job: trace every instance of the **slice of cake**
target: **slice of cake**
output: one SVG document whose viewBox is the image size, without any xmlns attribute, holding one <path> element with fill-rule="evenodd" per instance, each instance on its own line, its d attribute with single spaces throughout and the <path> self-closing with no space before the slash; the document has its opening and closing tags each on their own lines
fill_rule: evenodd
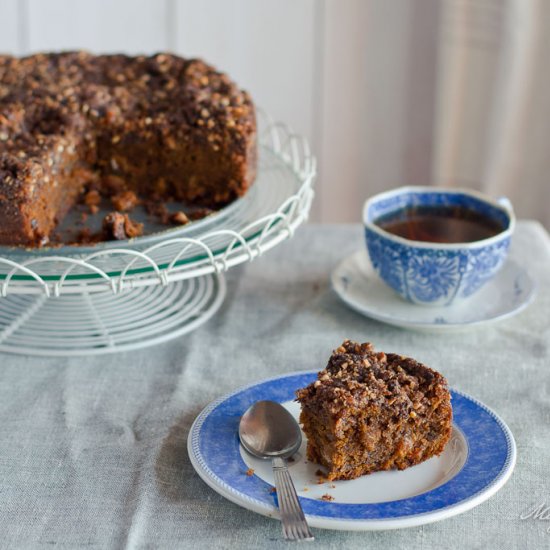
<svg viewBox="0 0 550 550">
<path fill-rule="evenodd" d="M 360 344 L 346 340 L 332 355 L 326 368 L 318 374 L 318 380 L 296 393 L 302 408 L 300 420 L 308 440 L 307 458 L 328 468 L 327 480 L 351 479 L 377 471 L 396 468 L 401 470 L 419 463 L 441 453 L 450 437 L 452 425 L 452 411 L 446 379 L 437 372 L 408 357 L 375 351 L 370 343 Z"/>
</svg>

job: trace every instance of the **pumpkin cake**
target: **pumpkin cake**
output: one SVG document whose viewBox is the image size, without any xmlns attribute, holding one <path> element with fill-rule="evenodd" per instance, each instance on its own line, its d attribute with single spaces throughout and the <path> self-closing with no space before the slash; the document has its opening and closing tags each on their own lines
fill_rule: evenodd
<svg viewBox="0 0 550 550">
<path fill-rule="evenodd" d="M 103 225 L 108 228 L 105 238 L 125 238 L 129 236 L 123 228 L 140 226 L 113 214 L 130 210 L 138 203 L 159 203 L 174 200 L 200 207 L 206 212 L 223 207 L 245 193 L 254 180 L 256 167 L 256 133 L 255 110 L 252 99 L 225 75 L 202 61 L 163 53 L 152 56 L 94 55 L 84 52 L 35 54 L 24 58 L 0 55 L 0 244 L 34 246 L 44 245 L 63 216 L 78 202 L 88 204 L 93 215 L 99 201 L 111 199 L 113 212 Z M 178 216 L 171 219 L 172 223 L 187 223 L 188 217 Z"/>
<path fill-rule="evenodd" d="M 307 438 L 307 459 L 328 468 L 327 480 L 351 479 L 380 470 L 397 469 L 402 470 L 440 454 L 450 437 L 452 426 L 452 411 L 449 392 L 445 378 L 437 372 L 408 357 L 375 351 L 370 343 L 360 344 L 346 340 L 331 356 L 326 368 L 320 372 L 316 381 L 296 393 L 302 408 L 300 420 Z"/>
</svg>

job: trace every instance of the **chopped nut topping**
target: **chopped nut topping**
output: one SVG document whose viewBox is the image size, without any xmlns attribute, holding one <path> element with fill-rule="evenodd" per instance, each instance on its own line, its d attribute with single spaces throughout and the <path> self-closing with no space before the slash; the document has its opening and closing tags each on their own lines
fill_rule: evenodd
<svg viewBox="0 0 550 550">
<path fill-rule="evenodd" d="M 139 201 L 137 196 L 134 192 L 130 190 L 126 190 L 119 193 L 111 197 L 111 201 L 114 207 L 117 211 L 122 212 L 131 211 L 137 205 Z"/>
<path fill-rule="evenodd" d="M 142 234 L 143 228 L 143 224 L 135 222 L 129 218 L 127 214 L 122 214 L 118 212 L 113 212 L 106 216 L 103 222 L 103 230 L 107 237 L 117 240 L 122 240 L 136 237 Z"/>
<path fill-rule="evenodd" d="M 98 191 L 94 189 L 92 189 L 85 194 L 83 200 L 84 204 L 88 206 L 98 206 L 101 202 L 101 197 Z"/>
<path fill-rule="evenodd" d="M 178 225 L 185 225 L 189 223 L 190 221 L 186 214 L 184 212 L 178 211 L 170 216 L 170 220 L 173 224 Z"/>
<path fill-rule="evenodd" d="M 164 141 L 167 147 L 172 150 L 176 149 L 177 143 L 176 145 L 176 141 L 173 136 L 167 136 Z"/>
</svg>

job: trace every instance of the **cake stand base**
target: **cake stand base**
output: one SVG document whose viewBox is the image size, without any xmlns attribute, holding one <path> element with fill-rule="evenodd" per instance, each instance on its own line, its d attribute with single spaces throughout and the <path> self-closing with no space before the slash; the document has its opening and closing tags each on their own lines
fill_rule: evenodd
<svg viewBox="0 0 550 550">
<path fill-rule="evenodd" d="M 43 294 L 35 295 L 10 295 L 0 298 L 0 351 L 17 354 L 44 356 L 64 356 L 95 355 L 143 348 L 164 342 L 192 331 L 210 319 L 220 307 L 226 294 L 226 284 L 222 275 L 212 274 L 168 284 L 131 289 L 115 294 L 111 292 L 77 294 L 48 297 Z"/>
</svg>

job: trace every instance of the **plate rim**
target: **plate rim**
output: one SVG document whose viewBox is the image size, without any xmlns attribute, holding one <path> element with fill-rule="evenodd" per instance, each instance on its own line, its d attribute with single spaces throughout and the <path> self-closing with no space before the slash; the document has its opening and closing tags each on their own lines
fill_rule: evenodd
<svg viewBox="0 0 550 550">
<path fill-rule="evenodd" d="M 346 264 L 356 257 L 362 257 L 366 260 L 365 265 L 369 272 L 365 275 L 378 277 L 371 264 L 366 250 L 356 250 L 342 259 L 332 271 L 330 277 L 332 290 L 345 304 L 355 311 L 366 317 L 397 327 L 431 331 L 442 331 L 471 328 L 496 322 L 515 316 L 524 310 L 533 302 L 537 289 L 537 282 L 530 276 L 528 271 L 512 258 L 508 258 L 503 267 L 509 264 L 513 264 L 529 283 L 530 287 L 523 301 L 514 308 L 497 315 L 468 322 L 437 323 L 425 321 L 411 321 L 400 318 L 392 317 L 377 312 L 372 309 L 366 309 L 352 300 L 341 288 L 341 284 L 338 279 L 342 270 Z M 413 304 L 408 304 L 403 300 L 404 306 L 410 305 L 410 307 L 417 308 L 429 309 L 429 306 L 421 306 Z M 379 284 L 385 284 L 381 280 Z"/>
<path fill-rule="evenodd" d="M 485 488 L 459 502 L 435 510 L 404 516 L 371 519 L 359 518 L 336 518 L 306 513 L 309 524 L 313 527 L 328 529 L 354 531 L 387 530 L 418 526 L 446 519 L 472 509 L 490 498 L 504 486 L 513 472 L 517 458 L 517 447 L 511 430 L 502 419 L 489 407 L 470 395 L 459 390 L 451 389 L 453 393 L 459 395 L 485 411 L 494 419 L 505 437 L 507 443 L 506 458 L 502 468 Z M 317 375 L 318 370 L 300 370 L 267 378 L 239 387 L 209 403 L 197 416 L 192 424 L 187 437 L 187 451 L 193 468 L 205 483 L 226 499 L 242 507 L 267 517 L 279 518 L 277 508 L 268 508 L 246 495 L 237 491 L 211 471 L 200 451 L 199 444 L 202 425 L 217 407 L 234 396 L 265 384 L 298 376 Z M 457 424 L 470 448 L 470 443 L 462 429 Z"/>
</svg>

